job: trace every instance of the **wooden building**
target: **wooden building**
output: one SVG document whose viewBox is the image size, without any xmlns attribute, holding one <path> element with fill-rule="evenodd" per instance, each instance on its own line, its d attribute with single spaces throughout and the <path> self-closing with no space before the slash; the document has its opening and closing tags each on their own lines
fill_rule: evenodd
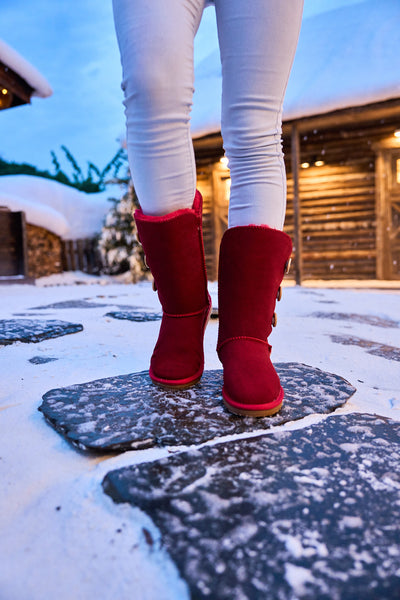
<svg viewBox="0 0 400 600">
<path fill-rule="evenodd" d="M 0 40 L 0 110 L 7 109 L 25 104 L 30 103 L 32 96 L 46 98 L 52 94 L 52 89 L 44 77 L 34 67 L 12 48 L 2 40 Z"/>
<path fill-rule="evenodd" d="M 51 233 L 26 223 L 24 211 L 10 209 L 11 205 L 2 194 L 2 189 L 0 184 L 0 282 L 28 282 L 40 274 L 48 274 L 38 264 L 37 258 L 38 254 L 46 258 L 46 263 L 53 262 L 54 247 L 59 243 L 53 237 Z M 46 98 L 52 94 L 52 89 L 43 76 L 17 52 L 0 39 L 0 110 L 4 110 L 30 103 L 32 96 Z M 8 149 L 3 145 L 0 152 Z M 1 140 L 5 144 L 5 139 Z"/>
<path fill-rule="evenodd" d="M 0 211 L 0 281 L 16 279 L 20 283 L 22 276 L 29 279 L 60 273 L 64 270 L 79 270 L 89 273 L 97 273 L 102 262 L 97 247 L 97 235 L 101 230 L 104 219 L 110 207 L 108 191 L 89 194 L 51 179 L 29 175 L 8 175 L 0 177 L 0 206 L 7 207 Z"/>
<path fill-rule="evenodd" d="M 400 36 L 397 24 L 400 20 L 400 4 L 392 0 L 384 0 L 379 4 L 366 0 L 363 4 L 346 7 L 305 20 L 288 90 L 283 127 L 283 144 L 287 173 L 287 214 L 285 228 L 294 241 L 295 268 L 292 275 L 298 282 L 309 279 L 400 279 L 400 52 Z M 202 79 L 200 66 L 198 100 L 204 98 L 200 121 L 194 113 L 195 149 L 198 172 L 198 185 L 205 198 L 204 225 L 208 273 L 210 279 L 216 279 L 219 243 L 227 224 L 230 173 L 223 163 L 222 138 L 216 127 L 215 104 L 220 102 L 220 95 L 215 90 L 215 70 L 212 90 L 206 78 Z M 312 58 L 316 47 L 324 55 Z M 208 75 L 213 70 L 208 62 L 206 71 Z M 211 114 L 208 128 L 204 117 Z M 203 106 L 209 101 L 208 112 Z"/>
<path fill-rule="evenodd" d="M 294 241 L 295 271 L 299 279 L 400 279 L 400 99 L 284 123 L 283 134 L 288 190 L 285 229 Z M 219 160 L 223 157 L 222 140 L 219 133 L 194 140 L 198 173 L 198 186 L 204 197 L 204 233 L 209 279 L 216 279 L 219 243 L 227 224 L 230 179 L 227 167 Z"/>
</svg>

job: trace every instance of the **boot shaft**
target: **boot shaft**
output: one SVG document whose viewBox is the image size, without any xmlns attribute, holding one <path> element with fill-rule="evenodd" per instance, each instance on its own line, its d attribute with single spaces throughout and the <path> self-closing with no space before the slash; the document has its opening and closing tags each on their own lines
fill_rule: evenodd
<svg viewBox="0 0 400 600">
<path fill-rule="evenodd" d="M 157 288 L 159 299 L 165 313 L 173 315 L 182 315 L 202 310 L 208 304 L 207 281 L 202 233 L 202 198 L 200 193 L 196 192 L 192 209 L 182 209 L 161 217 L 153 217 L 144 215 L 141 209 L 135 211 L 135 219 L 137 227 L 139 240 L 143 247 L 146 257 L 146 261 L 152 273 Z"/>
<path fill-rule="evenodd" d="M 272 329 L 272 320 L 279 287 L 283 278 L 286 265 L 292 251 L 292 243 L 290 237 L 281 231 L 264 226 L 249 225 L 230 228 L 226 231 L 221 242 L 219 265 L 219 324 L 218 347 L 229 338 L 246 337 L 266 341 Z"/>
</svg>

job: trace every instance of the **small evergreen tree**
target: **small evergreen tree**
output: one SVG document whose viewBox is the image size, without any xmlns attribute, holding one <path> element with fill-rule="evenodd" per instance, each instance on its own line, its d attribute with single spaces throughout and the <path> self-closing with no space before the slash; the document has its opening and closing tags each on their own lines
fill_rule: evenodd
<svg viewBox="0 0 400 600">
<path fill-rule="evenodd" d="M 109 274 L 120 274 L 129 271 L 133 282 L 149 278 L 150 273 L 145 264 L 144 252 L 137 238 L 137 230 L 133 215 L 134 211 L 139 205 L 132 183 L 128 180 L 118 180 L 126 190 L 121 199 L 111 198 L 112 206 L 106 217 L 99 239 L 99 247 L 104 266 L 102 271 Z"/>
</svg>

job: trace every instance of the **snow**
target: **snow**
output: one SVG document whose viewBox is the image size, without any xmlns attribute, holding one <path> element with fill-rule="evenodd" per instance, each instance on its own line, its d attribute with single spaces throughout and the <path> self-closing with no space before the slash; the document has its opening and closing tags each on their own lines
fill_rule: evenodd
<svg viewBox="0 0 400 600">
<path fill-rule="evenodd" d="M 400 3 L 396 0 L 383 0 L 378 3 L 373 0 L 368 0 L 363 3 L 338 9 L 304 20 L 300 37 L 298 51 L 296 55 L 284 105 L 284 120 L 290 120 L 350 107 L 388 100 L 400 97 L 400 31 L 398 25 L 400 21 Z"/>
<path fill-rule="evenodd" d="M 16 51 L 2 40 L 0 38 L 0 61 L 13 70 L 33 88 L 32 95 L 44 98 L 51 96 L 53 91 L 50 85 L 40 72 L 34 67 Z"/>
<path fill-rule="evenodd" d="M 400 3 L 396 0 L 365 0 L 356 4 L 352 4 L 304 18 L 297 51 L 285 99 L 283 117 L 285 121 L 396 98 L 400 97 L 400 30 L 398 26 L 400 19 Z M 192 115 L 192 133 L 195 138 L 220 131 L 221 111 L 221 67 L 217 41 L 213 35 L 214 48 L 196 67 L 194 103 Z"/>
<path fill-rule="evenodd" d="M 307 593 L 307 588 L 306 583 L 313 583 L 313 577 L 311 571 L 303 567 L 288 563 L 285 566 L 285 577 L 287 581 L 294 591 L 299 597 L 305 596 Z"/>
<path fill-rule="evenodd" d="M 16 313 L 26 313 L 33 307 L 68 300 L 86 299 L 104 305 L 89 309 L 64 308 L 35 311 L 37 318 L 55 318 L 84 324 L 82 332 L 33 344 L 19 343 L 0 348 L 0 373 L 8 373 L 0 382 L 0 468 L 3 485 L 0 497 L 0 586 L 2 598 L 16 600 L 62 600 L 95 598 L 129 600 L 133 597 L 143 600 L 187 600 L 190 594 L 161 545 L 159 532 L 144 513 L 127 505 L 116 505 L 102 491 L 101 482 L 106 473 L 116 468 L 169 456 L 169 448 L 127 452 L 118 456 L 86 456 L 74 450 L 47 424 L 37 409 L 43 394 L 48 390 L 105 377 L 146 370 L 160 322 L 134 323 L 104 317 L 105 313 L 122 304 L 158 311 L 158 302 L 149 282 L 124 286 L 111 277 L 100 279 L 75 272 L 39 279 L 36 285 L 0 285 L 0 313 L 3 318 L 13 318 Z M 400 348 L 400 328 L 383 328 L 364 323 L 315 318 L 308 315 L 321 310 L 385 317 L 399 322 L 399 290 L 298 288 L 285 286 L 282 301 L 278 304 L 279 327 L 271 336 L 274 361 L 298 361 L 338 374 L 357 388 L 357 392 L 337 414 L 361 411 L 400 419 L 399 404 L 394 407 L 390 400 L 399 396 L 398 362 L 371 355 L 361 348 L 333 343 L 330 334 L 354 335 Z M 294 558 L 313 552 L 323 557 L 326 549 L 307 531 L 301 538 L 287 536 L 284 541 Z M 311 572 L 289 562 L 285 567 L 285 577 L 296 595 L 306 594 Z M 219 322 L 212 320 L 207 327 L 205 341 L 206 369 L 221 368 L 215 350 Z M 281 432 L 307 427 L 327 417 L 319 415 L 310 415 L 302 420 L 281 426 Z M 27 362 L 34 356 L 50 356 L 59 360 L 37 365 Z M 343 520 L 343 527 L 361 527 L 355 515 Z M 210 291 L 215 301 L 217 289 L 214 282 Z M 156 542 L 150 548 L 146 530 Z"/>
<path fill-rule="evenodd" d="M 106 191 L 92 194 L 81 192 L 74 188 L 49 179 L 27 175 L 9 175 L 0 177 L 0 206 L 6 206 L 15 211 L 23 210 L 26 214 L 26 222 L 45 228 L 66 240 L 72 240 L 90 237 L 100 233 L 105 216 L 111 206 L 108 200 L 110 193 Z"/>
</svg>

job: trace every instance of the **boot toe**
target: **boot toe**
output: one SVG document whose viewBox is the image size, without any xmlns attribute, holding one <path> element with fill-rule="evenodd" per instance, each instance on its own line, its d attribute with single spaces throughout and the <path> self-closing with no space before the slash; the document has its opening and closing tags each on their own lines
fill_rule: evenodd
<svg viewBox="0 0 400 600">
<path fill-rule="evenodd" d="M 153 356 L 150 367 L 150 375 L 153 380 L 171 386 L 179 386 L 196 380 L 202 375 L 203 369 L 202 361 L 198 360 L 197 357 L 193 357 L 192 360 L 188 360 L 189 356 L 184 360 L 177 354 L 168 357 L 164 356 L 157 357 L 157 355 Z"/>
<path fill-rule="evenodd" d="M 278 411 L 282 403 L 283 393 L 278 376 L 271 362 L 269 349 L 268 345 L 255 340 L 238 339 L 227 342 L 220 350 L 220 358 L 224 368 L 224 380 L 223 395 L 225 403 L 230 411 L 240 414 L 258 416 L 266 416 Z"/>
<path fill-rule="evenodd" d="M 202 376 L 204 365 L 203 340 L 205 321 L 205 315 L 208 311 L 208 306 L 202 314 L 188 317 L 172 318 L 164 315 L 161 326 L 160 334 L 151 359 L 150 375 L 153 380 L 170 387 L 178 387 L 196 382 Z"/>
</svg>

